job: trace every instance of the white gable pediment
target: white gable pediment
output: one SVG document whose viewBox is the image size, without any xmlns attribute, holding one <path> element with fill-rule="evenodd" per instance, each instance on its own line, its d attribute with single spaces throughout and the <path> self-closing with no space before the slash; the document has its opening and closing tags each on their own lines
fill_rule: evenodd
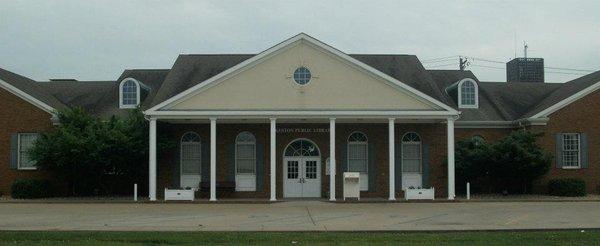
<svg viewBox="0 0 600 246">
<path fill-rule="evenodd" d="M 364 64 L 356 64 L 337 54 L 330 52 L 315 41 L 304 38 L 299 38 L 267 55 L 259 54 L 260 58 L 230 69 L 216 76 L 217 78 L 204 82 L 157 106 L 150 110 L 169 111 L 243 110 L 266 110 L 270 111 L 285 110 L 393 110 L 420 111 L 454 111 L 451 108 L 391 78 L 371 68 L 361 68 Z M 300 85 L 293 80 L 293 72 L 299 67 L 307 67 L 310 71 L 312 76 L 308 84 Z"/>
</svg>

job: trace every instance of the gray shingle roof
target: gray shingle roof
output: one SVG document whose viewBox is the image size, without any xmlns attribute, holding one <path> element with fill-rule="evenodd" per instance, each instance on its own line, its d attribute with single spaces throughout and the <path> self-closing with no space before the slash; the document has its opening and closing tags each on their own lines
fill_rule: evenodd
<svg viewBox="0 0 600 246">
<path fill-rule="evenodd" d="M 529 110 L 523 117 L 530 117 L 543 110 L 559 102 L 580 91 L 600 81 L 600 70 L 576 79 L 575 79 L 563 84 L 561 84 L 560 88 L 548 95 L 542 100 Z"/>
<path fill-rule="evenodd" d="M 533 106 L 544 99 L 553 92 L 560 88 L 564 84 L 552 83 L 546 83 L 508 82 L 480 82 L 480 92 L 486 96 L 489 101 L 492 102 L 506 120 L 514 120 L 523 118 L 526 113 L 530 111 Z"/>
<path fill-rule="evenodd" d="M 48 93 L 53 96 L 66 106 L 71 107 L 81 107 L 94 114 L 96 109 L 100 104 L 101 99 L 110 95 L 110 90 L 114 87 L 115 81 L 52 81 L 48 82 L 38 82 L 37 84 L 45 90 Z"/>
<path fill-rule="evenodd" d="M 105 97 L 102 98 L 98 103 L 98 105 L 95 109 L 96 114 L 103 117 L 109 117 L 113 115 L 122 116 L 127 114 L 128 110 L 119 109 L 119 85 L 122 80 L 128 78 L 136 79 L 150 89 L 147 94 L 143 93 L 144 97 L 141 98 L 141 108 L 146 110 L 152 101 L 170 70 L 168 69 L 128 69 L 123 72 L 115 82 Z"/>
<path fill-rule="evenodd" d="M 477 82 L 479 86 L 479 108 L 473 109 L 466 108 L 464 109 L 460 109 L 461 113 L 460 121 L 502 121 L 506 120 L 493 102 L 486 96 L 484 91 L 480 88 L 482 84 L 472 72 L 467 70 L 428 70 L 440 88 L 444 91 L 452 85 L 461 80 L 469 77 Z M 456 96 L 456 88 L 454 88 L 454 92 L 451 96 L 451 106 L 458 109 L 458 104 Z M 449 90 L 448 92 L 453 92 Z"/>
<path fill-rule="evenodd" d="M 111 116 L 122 116 L 127 114 L 127 110 L 119 108 L 119 85 L 120 81 L 126 78 L 133 78 L 139 81 L 149 89 L 144 98 L 141 98 L 142 103 L 141 107 L 146 108 L 156 94 L 170 69 L 130 69 L 123 72 L 116 81 L 61 81 L 39 82 L 38 84 L 46 91 L 63 103 L 70 107 L 82 107 L 92 114 L 102 117 L 107 118 Z"/>
<path fill-rule="evenodd" d="M 479 109 L 460 109 L 461 115 L 460 121 L 511 121 L 531 116 L 592 85 L 600 80 L 600 71 L 582 77 L 563 84 L 549 83 L 527 83 L 481 82 L 471 71 L 449 70 L 426 70 L 415 55 L 387 55 L 355 54 L 350 56 L 416 89 L 452 107 L 457 108 L 456 98 L 446 93 L 446 88 L 464 78 L 473 78 L 479 84 Z M 28 94 L 57 109 L 80 106 L 99 116 L 125 115 L 127 111 L 119 109 L 119 82 L 126 78 L 134 78 L 144 84 L 149 89 L 142 99 L 142 108 L 146 109 L 161 102 L 238 64 L 254 56 L 250 54 L 227 54 L 223 55 L 180 55 L 171 69 L 133 69 L 125 70 L 116 81 L 62 81 L 38 82 L 0 68 L 0 78 Z"/>
<path fill-rule="evenodd" d="M 49 93 L 35 81 L 25 77 L 0 68 L 0 79 L 6 82 L 29 95 L 58 110 L 67 108 L 68 107 Z"/>
<path fill-rule="evenodd" d="M 152 106 L 164 101 L 182 92 L 187 89 L 208 79 L 254 56 L 250 54 L 241 54 L 239 55 L 181 55 L 180 54 L 153 101 Z M 412 55 L 359 55 L 350 55 L 350 56 L 422 92 L 444 103 L 448 103 L 450 99 L 436 85 L 432 77 L 422 65 L 416 56 Z"/>
</svg>

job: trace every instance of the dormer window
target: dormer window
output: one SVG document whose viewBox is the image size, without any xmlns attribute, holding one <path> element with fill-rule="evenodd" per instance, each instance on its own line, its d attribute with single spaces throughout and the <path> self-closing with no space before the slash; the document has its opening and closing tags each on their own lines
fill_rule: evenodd
<svg viewBox="0 0 600 246">
<path fill-rule="evenodd" d="M 459 108 L 478 108 L 478 88 L 477 84 L 474 80 L 470 79 L 465 79 L 458 83 L 458 96 Z"/>
<path fill-rule="evenodd" d="M 121 81 L 119 89 L 120 108 L 134 108 L 138 106 L 140 101 L 140 84 L 136 79 L 128 78 Z"/>
</svg>

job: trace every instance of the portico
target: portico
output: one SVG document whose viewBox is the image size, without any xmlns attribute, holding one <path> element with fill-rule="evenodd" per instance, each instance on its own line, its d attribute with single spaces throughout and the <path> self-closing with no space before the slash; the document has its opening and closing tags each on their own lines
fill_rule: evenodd
<svg viewBox="0 0 600 246">
<path fill-rule="evenodd" d="M 179 171 L 171 171 L 178 181 L 170 184 L 183 186 L 182 175 L 196 175 L 198 183 L 209 182 L 209 201 L 215 201 L 221 196 L 218 192 L 219 181 L 235 182 L 234 195 L 264 197 L 272 201 L 289 197 L 325 197 L 332 201 L 339 199 L 342 172 L 355 171 L 361 173 L 361 188 L 367 195 L 395 200 L 403 188 L 429 185 L 447 186 L 447 199 L 454 199 L 454 122 L 459 114 L 456 110 L 409 86 L 344 54 L 304 34 L 300 34 L 277 45 L 145 111 L 150 123 L 149 200 L 157 200 L 157 166 L 159 155 L 156 148 L 159 125 L 165 125 L 179 134 L 191 132 L 197 135 L 197 144 L 181 145 L 178 161 L 164 161 L 179 164 Z M 439 166 L 444 155 L 448 157 L 447 174 L 441 175 Z M 448 182 L 443 185 L 439 185 L 442 179 Z"/>
<path fill-rule="evenodd" d="M 223 143 L 220 138 L 235 139 L 235 132 L 249 132 L 257 137 L 259 145 L 256 159 L 263 164 L 255 167 L 255 175 L 250 182 L 258 184 L 253 189 L 237 192 L 243 197 L 265 198 L 274 201 L 291 197 L 326 198 L 332 201 L 340 198 L 342 188 L 341 173 L 349 169 L 351 143 L 349 137 L 356 132 L 363 133 L 369 140 L 368 162 L 365 177 L 361 176 L 367 186 L 363 191 L 367 197 L 385 197 L 392 201 L 402 194 L 402 189 L 408 181 L 403 182 L 402 161 L 401 155 L 403 142 L 401 138 L 409 132 L 415 132 L 421 137 L 424 144 L 421 151 L 440 152 L 439 140 L 437 134 L 441 131 L 425 132 L 429 129 L 446 129 L 446 140 L 453 139 L 453 118 L 438 117 L 420 121 L 407 119 L 406 116 L 395 118 L 385 117 L 366 119 L 350 119 L 338 115 L 334 118 L 302 118 L 270 117 L 265 119 L 235 120 L 229 117 L 213 117 L 193 120 L 191 124 L 200 126 L 204 133 L 201 137 L 210 141 L 201 150 L 208 150 L 208 163 L 201 162 L 201 172 L 208 171 L 208 175 L 202 174 L 207 180 L 201 179 L 197 182 L 210 182 L 210 189 L 201 191 L 208 193 L 210 201 L 216 201 L 218 197 L 232 197 L 231 194 L 217 194 L 217 183 L 228 180 L 239 181 L 230 177 L 234 166 L 230 164 L 235 157 L 231 147 L 232 143 Z M 181 132 L 196 131 L 188 127 L 189 123 L 181 126 L 181 121 L 167 118 L 150 119 L 150 144 L 156 146 L 157 121 L 164 122 L 174 128 L 182 128 Z M 149 171 L 150 200 L 157 200 L 157 158 L 156 147 L 151 147 Z M 427 163 L 419 174 L 430 176 L 434 173 L 439 173 L 437 164 Z M 447 199 L 454 199 L 454 180 L 447 179 Z M 454 169 L 449 160 L 446 176 L 453 177 Z M 448 146 L 444 151 L 454 152 L 453 146 Z M 424 157 L 423 161 L 431 161 L 431 157 Z M 217 176 L 223 170 L 229 174 Z M 220 156 L 228 156 L 224 159 L 218 160 Z M 428 181 L 417 184 L 425 186 Z M 298 141 L 307 146 L 299 146 Z M 443 187 L 436 186 L 441 192 Z M 306 153 L 313 147 L 312 153 Z M 368 174 L 370 170 L 377 174 Z M 233 133 L 231 129 L 239 129 Z M 306 191 L 298 193 L 298 189 Z"/>
</svg>

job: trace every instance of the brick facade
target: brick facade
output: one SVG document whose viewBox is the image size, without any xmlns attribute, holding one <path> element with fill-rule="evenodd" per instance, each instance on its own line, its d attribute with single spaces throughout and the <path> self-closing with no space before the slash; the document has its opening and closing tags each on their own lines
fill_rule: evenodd
<svg viewBox="0 0 600 246">
<path fill-rule="evenodd" d="M 600 147 L 600 128 L 597 127 L 597 116 L 600 115 L 600 107 L 596 106 L 600 98 L 600 92 L 596 91 L 551 114 L 546 126 L 532 126 L 527 128 L 531 130 L 544 133 L 539 142 L 540 146 L 547 151 L 555 155 L 556 149 L 556 141 L 555 136 L 559 133 L 585 133 L 588 137 L 588 157 L 589 167 L 580 169 L 563 169 L 557 167 L 555 161 L 552 162 L 550 171 L 537 182 L 535 183 L 533 188 L 535 193 L 543 193 L 547 192 L 547 185 L 549 180 L 560 178 L 576 178 L 584 180 L 586 183 L 588 193 L 600 194 L 600 155 L 597 151 Z M 455 140 L 467 139 L 475 135 L 481 135 L 487 141 L 495 141 L 509 134 L 514 129 L 455 129 Z"/>
<path fill-rule="evenodd" d="M 600 129 L 598 126 L 598 117 L 600 114 L 600 107 L 597 106 L 600 101 L 600 91 L 596 91 L 551 114 L 548 122 L 546 126 L 536 126 L 531 129 L 535 131 L 541 131 L 545 133 L 540 141 L 540 145 L 545 149 L 555 154 L 555 147 L 556 141 L 554 136 L 558 133 L 583 133 L 587 134 L 588 140 L 588 159 L 589 167 L 581 169 L 567 169 L 557 168 L 555 162 L 553 162 L 550 171 L 541 181 L 537 191 L 542 192 L 546 191 L 546 185 L 548 180 L 559 178 L 579 178 L 586 182 L 588 193 L 600 193 L 600 151 Z"/>
<path fill-rule="evenodd" d="M 540 145 L 550 153 L 555 153 L 555 137 L 556 133 L 573 132 L 588 134 L 589 152 L 589 168 L 581 169 L 560 169 L 553 162 L 550 172 L 533 187 L 535 192 L 545 192 L 548 180 L 558 178 L 580 178 L 587 182 L 588 193 L 600 193 L 600 157 L 595 150 L 600 149 L 600 130 L 596 126 L 595 117 L 600 114 L 600 108 L 595 106 L 600 99 L 600 92 L 595 92 L 579 100 L 552 114 L 546 126 L 534 126 L 529 129 L 546 133 L 540 140 Z M 54 128 L 50 119 L 51 115 L 5 90 L 0 90 L 0 98 L 4 99 L 0 110 L 0 190 L 1 194 L 10 194 L 10 185 L 18 178 L 50 178 L 48 174 L 40 171 L 20 170 L 10 170 L 10 139 L 12 134 L 30 132 L 47 132 Z M 233 144 L 238 133 L 242 131 L 250 131 L 255 135 L 257 142 L 264 145 L 263 160 L 263 189 L 256 192 L 236 192 L 232 194 L 219 194 L 219 196 L 268 198 L 270 189 L 269 140 L 269 124 L 239 124 L 217 123 L 217 168 L 217 175 L 219 182 L 227 179 L 227 164 L 232 156 L 228 147 Z M 409 124 L 397 123 L 396 128 L 396 144 L 399 145 L 401 137 L 407 132 L 414 131 L 420 134 L 424 144 L 429 145 L 429 183 L 436 188 L 436 197 L 446 197 L 447 170 L 445 165 L 446 151 L 446 125 L 442 123 L 430 124 Z M 388 194 L 388 133 L 387 124 L 376 123 L 338 123 L 336 129 L 336 146 L 346 145 L 347 136 L 354 131 L 360 131 L 366 134 L 370 143 L 375 145 L 375 162 L 377 166 L 376 188 L 372 191 L 364 191 L 360 196 L 386 198 Z M 329 136 L 327 132 L 312 132 L 298 133 L 277 133 L 277 198 L 283 197 L 283 181 L 282 176 L 283 150 L 293 139 L 306 138 L 315 142 L 321 151 L 321 181 L 322 197 L 327 197 L 329 190 L 329 176 L 325 175 L 325 161 L 329 154 Z M 159 131 L 177 141 L 186 131 L 195 131 L 205 140 L 209 140 L 209 124 L 175 124 L 159 123 Z M 162 190 L 172 184 L 172 163 L 177 150 L 159 152 L 158 180 L 158 194 L 162 197 Z M 513 129 L 470 129 L 456 128 L 455 133 L 456 142 L 479 134 L 487 141 L 495 141 L 509 134 Z M 328 123 L 312 124 L 278 124 L 278 128 L 310 128 L 329 129 Z M 342 194 L 342 176 L 339 172 L 336 176 L 336 193 L 339 198 Z M 338 146 L 336 160 L 344 158 Z M 403 197 L 402 191 L 397 190 L 397 197 Z"/>
<path fill-rule="evenodd" d="M 230 159 L 234 156 L 230 153 L 232 148 L 226 146 L 233 146 L 237 134 L 243 131 L 248 131 L 254 134 L 258 144 L 262 144 L 265 149 L 263 155 L 263 190 L 254 192 L 235 192 L 231 194 L 217 194 L 218 197 L 232 197 L 239 198 L 246 197 L 269 198 L 270 184 L 269 124 L 221 124 L 217 123 L 217 181 L 226 181 Z M 369 142 L 375 145 L 375 156 L 369 158 L 375 158 L 376 167 L 375 190 L 361 192 L 361 197 L 372 197 L 387 198 L 389 190 L 388 141 L 388 124 L 355 124 L 337 123 L 336 128 L 336 158 L 338 162 L 343 157 L 339 146 L 345 145 L 348 137 L 353 131 L 360 131 L 366 134 Z M 429 183 L 436 188 L 436 196 L 441 197 L 446 196 L 447 170 L 445 166 L 446 148 L 446 124 L 395 124 L 396 144 L 400 144 L 401 137 L 407 132 L 414 131 L 421 135 L 423 143 L 429 146 Z M 329 132 L 309 131 L 311 132 L 277 132 L 276 188 L 277 198 L 283 198 L 283 152 L 289 143 L 299 138 L 305 138 L 315 142 L 319 149 L 321 156 L 321 197 L 328 197 L 329 191 L 329 177 L 326 173 L 326 166 L 325 161 L 329 156 Z M 193 131 L 199 134 L 202 139 L 209 139 L 209 124 L 160 124 L 158 131 L 166 131 L 171 139 L 180 139 L 185 132 Z M 172 184 L 173 156 L 177 150 L 159 153 L 158 176 L 158 196 L 162 197 L 161 191 Z M 329 124 L 277 124 L 278 129 L 329 129 Z M 342 175 L 338 173 L 336 177 L 336 196 L 341 199 L 342 193 Z M 397 197 L 401 198 L 403 194 L 398 190 Z M 206 196 L 206 192 L 202 192 L 201 196 Z M 202 163 L 202 165 L 209 165 L 209 163 Z"/>
<path fill-rule="evenodd" d="M 10 194 L 10 188 L 12 184 L 16 179 L 25 178 L 48 178 L 49 174 L 36 170 L 16 170 L 10 169 L 10 163 L 11 135 L 19 133 L 38 133 L 50 131 L 54 128 L 50 119 L 52 115 L 3 89 L 0 89 L 0 99 L 1 103 L 0 108 L 0 193 L 4 195 Z"/>
</svg>

